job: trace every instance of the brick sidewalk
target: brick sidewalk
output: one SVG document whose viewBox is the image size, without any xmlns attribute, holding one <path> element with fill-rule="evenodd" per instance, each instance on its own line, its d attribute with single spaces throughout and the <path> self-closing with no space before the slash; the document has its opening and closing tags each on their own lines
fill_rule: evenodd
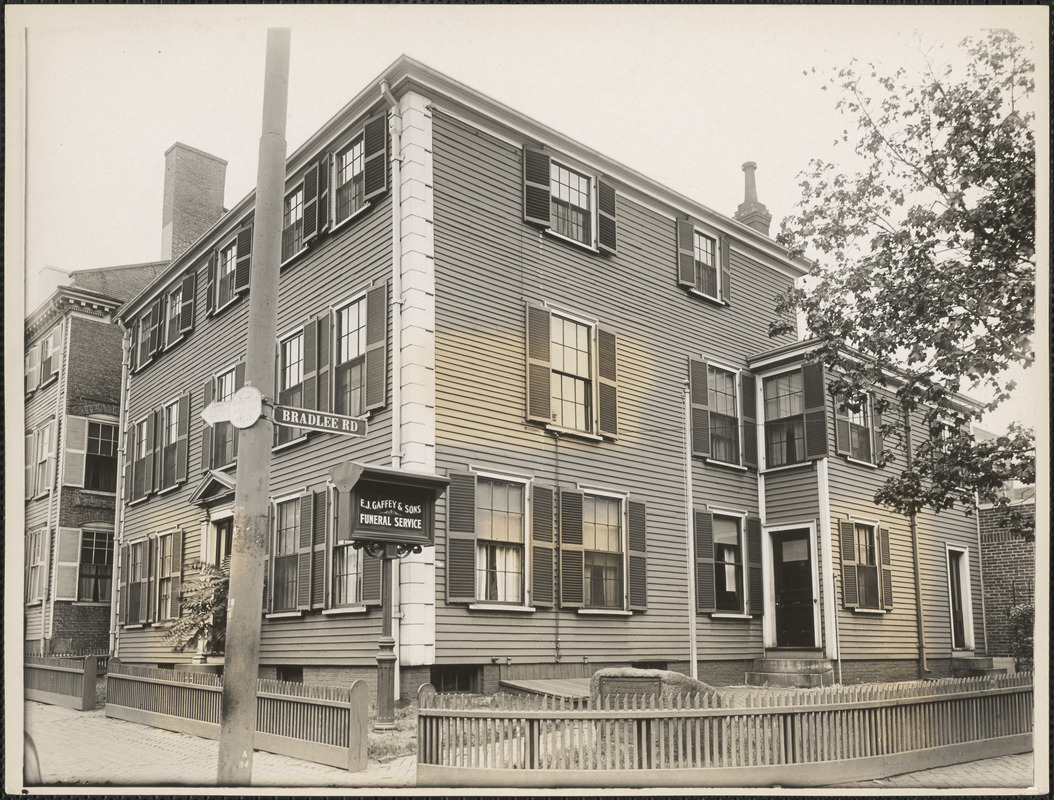
<svg viewBox="0 0 1054 800">
<path fill-rule="evenodd" d="M 33 702 L 24 702 L 25 726 L 37 747 L 44 785 L 183 786 L 216 786 L 218 742 L 125 721 L 106 718 L 102 710 L 84 712 Z M 256 752 L 253 762 L 253 787 L 414 787 L 416 780 L 416 760 L 414 756 L 404 756 L 385 763 L 370 761 L 365 772 L 352 772 L 270 753 Z"/>
<path fill-rule="evenodd" d="M 830 788 L 861 789 L 948 789 L 971 788 L 992 789 L 996 788 L 1024 790 L 1035 786 L 1034 765 L 1034 753 L 1027 753 L 987 759 L 926 770 L 885 778 L 842 784 Z"/>
</svg>

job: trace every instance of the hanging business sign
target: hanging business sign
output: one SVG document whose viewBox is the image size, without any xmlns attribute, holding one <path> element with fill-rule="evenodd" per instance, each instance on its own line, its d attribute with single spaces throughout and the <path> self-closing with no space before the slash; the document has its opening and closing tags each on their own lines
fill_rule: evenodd
<svg viewBox="0 0 1054 800">
<path fill-rule="evenodd" d="M 367 432 L 366 419 L 280 405 L 274 405 L 274 422 L 281 425 L 353 436 L 365 436 Z"/>
<path fill-rule="evenodd" d="M 409 545 L 431 546 L 434 542 L 434 513 L 437 496 L 445 490 L 448 480 L 439 476 L 368 466 L 346 461 L 331 470 L 331 478 L 338 494 L 337 522 L 337 536 L 341 538 Z"/>
</svg>

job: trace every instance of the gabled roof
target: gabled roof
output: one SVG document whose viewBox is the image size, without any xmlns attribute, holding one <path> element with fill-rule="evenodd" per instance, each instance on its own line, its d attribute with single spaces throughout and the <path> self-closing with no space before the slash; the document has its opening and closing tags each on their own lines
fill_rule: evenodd
<svg viewBox="0 0 1054 800">
<path fill-rule="evenodd" d="M 235 491 L 236 482 L 235 477 L 219 471 L 210 470 L 202 478 L 189 498 L 188 502 L 195 505 L 203 505 L 232 496 Z"/>
</svg>

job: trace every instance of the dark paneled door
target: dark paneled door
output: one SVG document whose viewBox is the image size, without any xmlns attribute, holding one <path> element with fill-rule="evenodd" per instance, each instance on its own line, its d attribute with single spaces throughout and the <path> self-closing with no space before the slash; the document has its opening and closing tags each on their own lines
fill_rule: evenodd
<svg viewBox="0 0 1054 800">
<path fill-rule="evenodd" d="M 815 642 L 813 584 L 808 529 L 772 533 L 776 640 L 777 647 L 789 647 L 812 648 Z"/>
</svg>

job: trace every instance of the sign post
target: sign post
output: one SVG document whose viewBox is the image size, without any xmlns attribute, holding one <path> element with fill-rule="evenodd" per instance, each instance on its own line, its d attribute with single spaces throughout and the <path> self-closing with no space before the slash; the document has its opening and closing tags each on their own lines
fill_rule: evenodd
<svg viewBox="0 0 1054 800">
<path fill-rule="evenodd" d="M 223 687 L 221 699 L 217 781 L 220 786 L 251 786 L 255 730 L 261 621 L 260 608 L 266 547 L 272 431 L 266 417 L 259 417 L 259 390 L 272 391 L 275 374 L 274 343 L 276 339 L 281 225 L 285 175 L 286 129 L 290 29 L 268 29 L 267 41 L 262 130 L 260 140 L 249 299 L 245 385 L 255 390 L 244 393 L 244 401 L 210 412 L 214 418 L 224 412 L 239 429 L 239 463 L 235 492 Z"/>
<path fill-rule="evenodd" d="M 392 634 L 393 599 L 393 561 L 412 553 L 420 553 L 424 547 L 434 545 L 434 507 L 436 499 L 449 482 L 446 478 L 369 466 L 349 461 L 336 466 L 329 474 L 338 494 L 337 506 L 338 536 L 353 539 L 353 546 L 364 551 L 367 556 L 381 559 L 381 600 L 382 627 L 378 643 L 377 714 L 374 730 L 389 730 L 395 728 L 395 641 Z"/>
</svg>

